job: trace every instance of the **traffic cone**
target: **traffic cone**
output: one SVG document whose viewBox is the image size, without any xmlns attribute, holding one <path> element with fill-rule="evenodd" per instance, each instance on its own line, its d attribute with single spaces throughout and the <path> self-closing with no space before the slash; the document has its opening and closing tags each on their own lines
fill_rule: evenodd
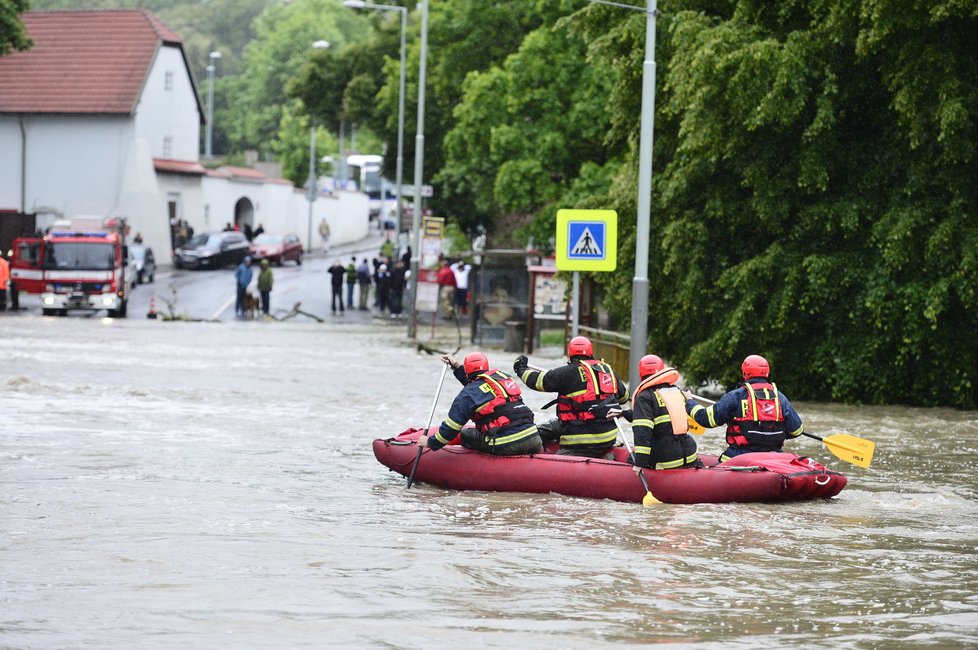
<svg viewBox="0 0 978 650">
<path fill-rule="evenodd" d="M 151 296 L 149 304 L 149 310 L 146 317 L 149 319 L 157 319 L 157 314 L 155 308 L 155 292 Z"/>
</svg>

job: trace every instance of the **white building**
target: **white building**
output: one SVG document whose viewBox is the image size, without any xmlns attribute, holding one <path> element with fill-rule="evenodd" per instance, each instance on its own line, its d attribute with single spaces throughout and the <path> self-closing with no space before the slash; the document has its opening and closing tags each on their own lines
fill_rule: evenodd
<svg viewBox="0 0 978 650">
<path fill-rule="evenodd" d="M 199 162 L 200 130 L 205 118 L 199 95 L 179 37 L 145 9 L 31 12 L 20 15 L 35 46 L 0 58 L 0 219 L 5 211 L 36 214 L 39 229 L 59 218 L 84 215 L 123 216 L 164 261 L 172 247 L 172 224 L 184 219 L 198 232 L 223 229 L 226 223 L 264 227 L 267 232 L 296 232 L 309 248 L 317 244 L 318 222 L 325 217 L 330 225 L 332 241 L 337 244 L 365 237 L 368 231 L 368 197 L 355 191 L 317 197 L 311 217 L 305 192 L 283 179 L 270 178 L 252 169 L 228 167 L 208 171 Z"/>
</svg>

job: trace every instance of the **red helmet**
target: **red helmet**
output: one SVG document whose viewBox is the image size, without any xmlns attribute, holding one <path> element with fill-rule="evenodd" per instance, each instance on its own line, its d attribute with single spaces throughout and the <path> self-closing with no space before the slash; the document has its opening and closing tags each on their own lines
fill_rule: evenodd
<svg viewBox="0 0 978 650">
<path fill-rule="evenodd" d="M 644 378 L 654 374 L 664 369 L 664 361 L 658 356 L 653 354 L 642 356 L 639 365 L 639 370 L 640 378 Z"/>
<path fill-rule="evenodd" d="M 485 354 L 478 352 L 474 352 L 466 355 L 463 362 L 464 371 L 467 376 L 471 375 L 475 373 L 487 371 L 489 368 L 488 360 Z"/>
<path fill-rule="evenodd" d="M 593 349 L 591 341 L 587 338 L 582 336 L 577 336 L 570 340 L 567 347 L 567 353 L 569 357 L 578 356 L 593 356 Z"/>
<path fill-rule="evenodd" d="M 742 363 L 742 374 L 745 381 L 755 377 L 759 377 L 768 378 L 770 369 L 768 362 L 765 358 L 759 355 L 748 355 Z"/>
</svg>

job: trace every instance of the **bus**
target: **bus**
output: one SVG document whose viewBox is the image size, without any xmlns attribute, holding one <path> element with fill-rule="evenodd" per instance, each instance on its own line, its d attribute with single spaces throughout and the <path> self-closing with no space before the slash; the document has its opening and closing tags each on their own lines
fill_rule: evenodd
<svg viewBox="0 0 978 650">
<path fill-rule="evenodd" d="M 359 190 L 367 194 L 369 201 L 369 212 L 371 220 L 376 219 L 381 226 L 393 228 L 394 215 L 396 211 L 397 199 L 395 195 L 396 187 L 382 175 L 383 156 L 368 154 L 353 154 L 346 157 L 346 165 L 351 177 L 355 179 Z M 385 222 L 393 222 L 389 225 Z"/>
</svg>

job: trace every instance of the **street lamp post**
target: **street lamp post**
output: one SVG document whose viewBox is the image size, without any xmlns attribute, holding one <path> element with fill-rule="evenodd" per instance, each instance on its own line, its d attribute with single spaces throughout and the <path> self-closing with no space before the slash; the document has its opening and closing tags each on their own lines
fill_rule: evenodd
<svg viewBox="0 0 978 650">
<path fill-rule="evenodd" d="M 424 123 L 426 68 L 428 25 L 428 0 L 421 0 L 420 5 L 422 13 L 418 91 L 417 126 L 414 173 L 414 201 L 412 231 L 412 240 L 414 244 L 411 255 L 410 293 L 408 315 L 408 338 L 416 338 L 417 325 L 416 320 L 418 279 L 420 266 L 421 236 L 423 165 L 424 147 Z"/>
<path fill-rule="evenodd" d="M 407 10 L 405 7 L 367 3 L 362 0 L 345 0 L 344 5 L 350 8 L 359 9 L 367 8 L 376 10 L 395 11 L 400 13 L 401 28 L 400 43 L 400 67 L 398 113 L 397 155 L 396 164 L 396 232 L 399 237 L 402 223 L 402 202 L 401 198 L 403 175 L 403 144 L 405 101 L 406 29 Z"/>
<path fill-rule="evenodd" d="M 317 196 L 316 155 L 316 128 L 310 112 L 310 145 L 309 174 L 307 184 L 307 196 L 309 204 L 308 211 L 308 228 L 307 232 L 308 252 L 313 251 L 312 228 L 314 206 Z M 311 45 L 315 49 L 324 49 L 329 48 L 330 44 L 324 40 L 317 40 Z"/>
<path fill-rule="evenodd" d="M 307 183 L 307 198 L 309 203 L 308 210 L 308 230 L 307 232 L 308 252 L 313 251 L 312 232 L 313 210 L 317 194 L 316 161 L 316 127 L 310 118 L 310 142 L 309 165 L 309 173 Z"/>
<path fill-rule="evenodd" d="M 649 231 L 650 224 L 652 161 L 655 101 L 656 64 L 654 59 L 656 18 L 658 13 L 656 0 L 647 0 L 645 8 L 604 0 L 588 0 L 594 3 L 646 12 L 645 54 L 643 66 L 639 156 L 639 169 L 636 226 L 635 268 L 632 286 L 631 332 L 629 366 L 629 385 L 634 389 L 639 383 L 638 362 L 645 353 L 647 344 Z"/>
<path fill-rule="evenodd" d="M 205 144 L 205 159 L 212 159 L 213 112 L 213 99 L 214 77 L 216 67 L 215 62 L 222 57 L 220 51 L 213 51 L 209 53 L 209 64 L 206 69 L 208 74 L 207 117 Z"/>
</svg>

